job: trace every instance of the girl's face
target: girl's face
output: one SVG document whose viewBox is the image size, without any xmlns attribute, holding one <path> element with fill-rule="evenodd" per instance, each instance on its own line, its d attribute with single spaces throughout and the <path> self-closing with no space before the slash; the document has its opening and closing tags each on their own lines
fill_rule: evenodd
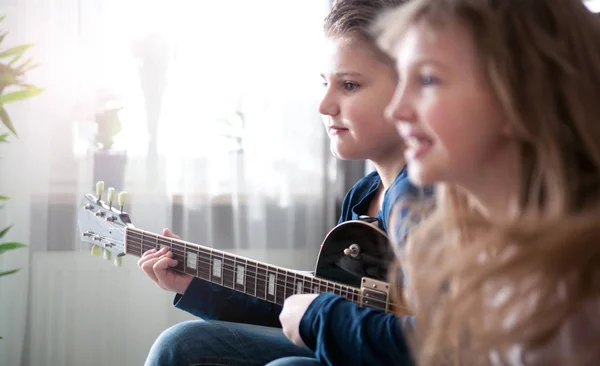
<svg viewBox="0 0 600 366">
<path fill-rule="evenodd" d="M 362 41 L 348 37 L 336 37 L 328 41 L 324 68 L 321 74 L 324 86 L 324 92 L 319 107 L 331 144 L 331 152 L 341 159 L 358 160 L 370 159 L 374 161 L 402 156 L 402 140 L 393 126 L 386 122 L 384 111 L 394 93 L 396 81 L 395 71 L 388 65 L 377 59 L 374 52 Z"/>
<path fill-rule="evenodd" d="M 477 55 L 473 41 L 466 29 L 457 25 L 446 27 L 437 32 L 421 24 L 411 27 L 398 44 L 396 57 L 399 80 L 395 94 L 387 112 L 405 142 L 406 148 L 405 153 L 411 181 L 418 185 L 427 185 L 442 182 L 453 183 L 468 189 L 473 185 L 482 184 L 481 178 L 492 182 L 495 174 L 501 175 L 503 169 L 496 169 L 508 160 L 513 163 L 515 145 L 510 137 L 510 132 L 498 103 L 489 86 Z"/>
</svg>

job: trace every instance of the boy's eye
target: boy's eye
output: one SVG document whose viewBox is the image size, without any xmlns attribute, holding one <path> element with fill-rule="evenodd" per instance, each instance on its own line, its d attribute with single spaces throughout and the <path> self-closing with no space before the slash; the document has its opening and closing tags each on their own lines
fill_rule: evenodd
<svg viewBox="0 0 600 366">
<path fill-rule="evenodd" d="M 347 81 L 345 82 L 344 83 L 344 89 L 347 91 L 353 91 L 359 88 L 359 84 L 352 82 Z"/>
</svg>

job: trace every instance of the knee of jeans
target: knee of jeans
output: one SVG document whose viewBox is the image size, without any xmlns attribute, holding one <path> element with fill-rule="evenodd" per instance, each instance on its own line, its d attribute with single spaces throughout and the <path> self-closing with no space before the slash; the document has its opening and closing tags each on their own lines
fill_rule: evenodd
<svg viewBox="0 0 600 366">
<path fill-rule="evenodd" d="M 193 320 L 180 323 L 172 326 L 162 332 L 152 345 L 145 362 L 145 366 L 163 365 L 177 365 L 184 364 L 189 355 L 185 354 L 189 351 L 188 343 L 190 338 L 195 338 L 194 342 L 201 342 L 198 338 L 202 336 L 205 332 L 199 330 L 208 323 L 200 320 Z M 194 343 L 198 345 L 203 343 Z"/>
</svg>

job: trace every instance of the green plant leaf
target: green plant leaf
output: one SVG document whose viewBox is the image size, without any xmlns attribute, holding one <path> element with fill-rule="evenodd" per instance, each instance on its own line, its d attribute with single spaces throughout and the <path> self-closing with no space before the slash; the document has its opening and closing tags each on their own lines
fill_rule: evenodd
<svg viewBox="0 0 600 366">
<path fill-rule="evenodd" d="M 27 247 L 27 245 L 21 243 L 15 242 L 10 242 L 6 243 L 0 244 L 0 254 L 2 254 L 7 251 Z"/>
<path fill-rule="evenodd" d="M 0 143 L 4 142 L 8 142 L 8 139 L 7 138 L 11 135 L 8 133 L 3 133 L 5 134 L 0 134 Z"/>
<path fill-rule="evenodd" d="M 9 93 L 3 94 L 5 95 L 0 95 L 0 106 L 5 104 L 23 100 L 24 99 L 32 97 L 41 93 L 43 89 L 32 86 L 28 86 L 26 89 Z"/>
<path fill-rule="evenodd" d="M 0 85 L 7 86 L 16 84 L 17 80 L 17 76 L 13 74 L 6 72 L 0 72 Z"/>
<path fill-rule="evenodd" d="M 0 22 L 1 22 L 5 19 L 6 15 L 4 15 L 0 17 Z"/>
<path fill-rule="evenodd" d="M 38 66 L 36 65 L 30 65 L 33 61 L 32 57 L 28 59 L 23 62 L 23 63 L 16 67 L 16 70 L 23 73 L 27 70 L 29 70 L 32 68 Z"/>
<path fill-rule="evenodd" d="M 2 32 L 4 33 L 0 34 L 0 42 L 1 44 L 4 39 L 8 34 L 8 32 Z"/>
<path fill-rule="evenodd" d="M 0 200 L 9 200 L 10 198 L 11 197 L 0 195 Z"/>
<path fill-rule="evenodd" d="M 13 225 L 11 225 L 1 231 L 0 234 L 0 238 L 4 237 L 8 231 L 12 228 Z"/>
<path fill-rule="evenodd" d="M 24 45 L 16 46 L 6 50 L 2 52 L 0 52 L 0 58 L 13 57 L 17 59 L 21 57 L 26 50 L 33 46 L 32 44 L 26 44 Z"/>
<path fill-rule="evenodd" d="M 9 275 L 17 272 L 21 269 L 19 268 L 20 269 L 15 269 L 3 272 L 0 272 L 0 277 L 3 276 Z"/>
<path fill-rule="evenodd" d="M 4 107 L 0 104 L 0 120 L 14 135 L 18 137 L 18 135 L 8 114 Z"/>
</svg>

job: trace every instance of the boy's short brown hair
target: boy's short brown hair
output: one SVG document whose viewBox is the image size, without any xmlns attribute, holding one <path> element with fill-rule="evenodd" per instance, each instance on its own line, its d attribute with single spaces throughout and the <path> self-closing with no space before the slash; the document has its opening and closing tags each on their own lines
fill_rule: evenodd
<svg viewBox="0 0 600 366">
<path fill-rule="evenodd" d="M 387 9 L 394 8 L 406 2 L 408 0 L 335 0 L 331 10 L 325 19 L 324 24 L 325 35 L 330 38 L 343 37 L 355 37 L 359 40 L 365 42 L 368 47 L 372 49 L 376 58 L 393 67 L 393 63 L 390 57 L 380 50 L 370 33 L 371 26 L 383 11 Z"/>
</svg>

